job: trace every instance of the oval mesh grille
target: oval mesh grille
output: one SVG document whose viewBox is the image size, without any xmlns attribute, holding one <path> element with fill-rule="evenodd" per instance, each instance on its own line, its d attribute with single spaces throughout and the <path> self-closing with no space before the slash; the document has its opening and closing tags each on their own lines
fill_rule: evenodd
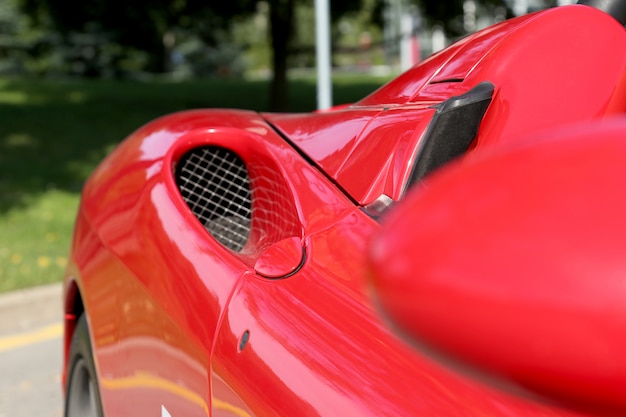
<svg viewBox="0 0 626 417">
<path fill-rule="evenodd" d="M 233 251 L 240 251 L 247 241 L 250 232 L 251 214 L 251 204 L 250 181 L 245 164 L 237 155 L 226 149 L 218 147 L 202 147 L 193 150 L 184 155 L 178 163 L 176 181 L 183 198 L 191 210 L 210 233 L 222 244 Z"/>
</svg>

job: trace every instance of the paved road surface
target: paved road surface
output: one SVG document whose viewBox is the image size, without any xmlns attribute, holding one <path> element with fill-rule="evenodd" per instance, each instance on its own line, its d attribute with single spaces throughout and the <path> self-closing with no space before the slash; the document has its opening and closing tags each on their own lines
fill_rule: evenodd
<svg viewBox="0 0 626 417">
<path fill-rule="evenodd" d="M 62 403 L 60 381 L 62 347 L 61 338 L 61 321 L 62 317 L 60 284 L 15 293 L 0 295 L 0 417 L 62 417 Z"/>
</svg>

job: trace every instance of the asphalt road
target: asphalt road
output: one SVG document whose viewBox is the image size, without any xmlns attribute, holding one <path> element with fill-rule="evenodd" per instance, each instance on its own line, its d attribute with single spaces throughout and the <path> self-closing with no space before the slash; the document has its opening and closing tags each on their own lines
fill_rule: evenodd
<svg viewBox="0 0 626 417">
<path fill-rule="evenodd" d="M 60 382 L 62 350 L 62 329 L 61 286 L 57 284 L 24 291 L 0 295 L 0 417 L 62 417 L 62 392 Z"/>
</svg>

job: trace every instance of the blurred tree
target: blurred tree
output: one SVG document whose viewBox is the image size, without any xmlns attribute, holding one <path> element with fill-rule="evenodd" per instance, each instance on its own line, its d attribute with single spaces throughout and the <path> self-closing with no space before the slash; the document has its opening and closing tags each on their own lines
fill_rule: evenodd
<svg viewBox="0 0 626 417">
<path fill-rule="evenodd" d="M 272 61 L 273 76 L 270 87 L 270 109 L 274 111 L 285 111 L 288 107 L 288 103 L 287 60 L 289 52 L 289 45 L 293 37 L 294 19 L 295 0 L 269 0 L 269 25 L 272 56 Z"/>
<path fill-rule="evenodd" d="M 11 0 L 20 2 L 22 8 L 39 28 L 59 33 L 69 56 L 80 56 L 83 61 L 94 65 L 83 64 L 82 75 L 101 76 L 101 66 L 117 67 L 122 62 L 133 61 L 151 72 L 166 72 L 171 62 L 171 51 L 180 39 L 193 37 L 202 41 L 194 43 L 196 52 L 204 47 L 216 47 L 230 38 L 229 27 L 234 20 L 257 13 L 259 4 L 264 4 L 267 11 L 268 21 L 267 29 L 270 46 L 272 74 L 270 97 L 270 109 L 278 111 L 288 110 L 288 82 L 287 77 L 288 59 L 293 47 L 294 36 L 299 25 L 297 7 L 313 7 L 314 0 L 230 0 L 224 1 L 188 0 L 83 0 L 79 1 L 57 0 Z M 447 33 L 456 36 L 462 34 L 463 0 L 405 0 L 419 6 L 428 23 L 442 23 Z M 392 0 L 345 0 L 330 2 L 332 19 L 334 23 L 347 14 L 367 9 L 372 19 L 380 24 L 383 7 Z M 505 6 L 504 0 L 475 0 L 482 6 Z M 206 64 L 198 68 L 210 68 Z"/>
<path fill-rule="evenodd" d="M 16 36 L 20 31 L 23 21 L 15 6 L 14 1 L 10 0 L 0 2 L 0 72 L 3 72 L 15 66 L 15 60 L 12 59 L 15 54 L 14 50 L 19 48 L 20 39 Z"/>
<path fill-rule="evenodd" d="M 287 60 L 291 49 L 290 47 L 295 33 L 294 30 L 296 0 L 268 0 L 270 21 L 269 25 L 272 56 L 272 60 L 273 76 L 271 84 L 270 99 L 270 109 L 274 111 L 282 111 L 287 110 L 288 106 Z M 346 0 L 330 2 L 330 10 L 332 21 L 337 21 L 341 16 L 350 11 L 358 10 L 362 3 L 361 0 Z M 309 5 L 313 5 L 313 0 L 301 0 L 297 3 L 304 3 Z"/>
<path fill-rule="evenodd" d="M 166 72 L 169 59 L 169 51 L 174 41 L 174 32 L 183 31 L 197 35 L 207 46 L 215 46 L 227 31 L 229 23 L 236 17 L 255 13 L 259 2 L 255 0 L 234 0 L 210 2 L 203 0 L 88 0 L 77 1 L 57 0 L 20 0 L 22 9 L 34 18 L 34 22 L 41 27 L 60 32 L 66 44 L 76 44 L 79 34 L 82 41 L 93 44 L 86 55 L 93 61 L 97 60 L 104 44 L 118 45 L 116 50 L 121 55 L 107 61 L 120 61 L 130 52 L 125 48 L 147 52 L 146 69 L 151 72 Z M 273 76 L 270 89 L 270 108 L 274 110 L 286 110 L 288 103 L 287 62 L 290 44 L 294 33 L 294 13 L 296 2 L 312 4 L 314 0 L 267 0 L 269 19 L 269 38 L 271 43 Z M 336 19 L 347 11 L 359 9 L 360 0 L 348 0 L 331 3 L 331 14 Z M 85 71 L 84 75 L 99 76 L 96 65 L 92 71 Z"/>
<path fill-rule="evenodd" d="M 0 73 L 23 73 L 37 67 L 37 54 L 40 41 L 45 35 L 43 32 L 33 29 L 29 23 L 28 17 L 22 13 L 18 6 L 18 0 L 0 0 Z"/>
<path fill-rule="evenodd" d="M 448 35 L 455 37 L 464 34 L 462 18 L 464 12 L 463 5 L 466 0 L 446 0 L 445 2 L 440 0 L 412 0 L 420 9 L 427 22 L 431 24 L 441 24 Z M 477 4 L 487 8 L 503 7 L 508 9 L 505 0 L 475 0 Z M 510 11 L 506 13 L 510 17 Z"/>
<path fill-rule="evenodd" d="M 56 0 L 21 0 L 22 9 L 34 18 L 36 25 L 61 32 L 66 41 L 77 34 L 88 34 L 94 37 L 106 38 L 107 42 L 147 52 L 148 60 L 146 69 L 152 72 L 165 72 L 169 58 L 168 53 L 170 33 L 175 27 L 193 31 L 208 45 L 214 45 L 216 41 L 216 33 L 224 29 L 232 16 L 254 11 L 256 2 L 252 0 L 236 0 L 212 2 L 210 6 L 204 0 L 154 0 L 150 1 L 138 0 L 86 0 L 78 1 Z"/>
</svg>

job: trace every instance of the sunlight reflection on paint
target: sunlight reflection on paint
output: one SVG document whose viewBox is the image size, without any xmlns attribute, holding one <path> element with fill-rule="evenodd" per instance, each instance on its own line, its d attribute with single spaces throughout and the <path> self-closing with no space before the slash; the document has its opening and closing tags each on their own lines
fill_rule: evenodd
<svg viewBox="0 0 626 417">
<path fill-rule="evenodd" d="M 175 395 L 188 401 L 202 408 L 205 413 L 209 414 L 209 407 L 205 400 L 198 394 L 186 388 L 167 380 L 158 377 L 145 374 L 138 374 L 130 377 L 113 379 L 105 378 L 101 378 L 100 383 L 104 388 L 113 390 L 122 389 L 143 388 L 147 387 L 160 389 Z M 225 401 L 213 397 L 212 402 L 215 409 L 228 412 L 239 417 L 250 417 L 249 413 Z"/>
</svg>

